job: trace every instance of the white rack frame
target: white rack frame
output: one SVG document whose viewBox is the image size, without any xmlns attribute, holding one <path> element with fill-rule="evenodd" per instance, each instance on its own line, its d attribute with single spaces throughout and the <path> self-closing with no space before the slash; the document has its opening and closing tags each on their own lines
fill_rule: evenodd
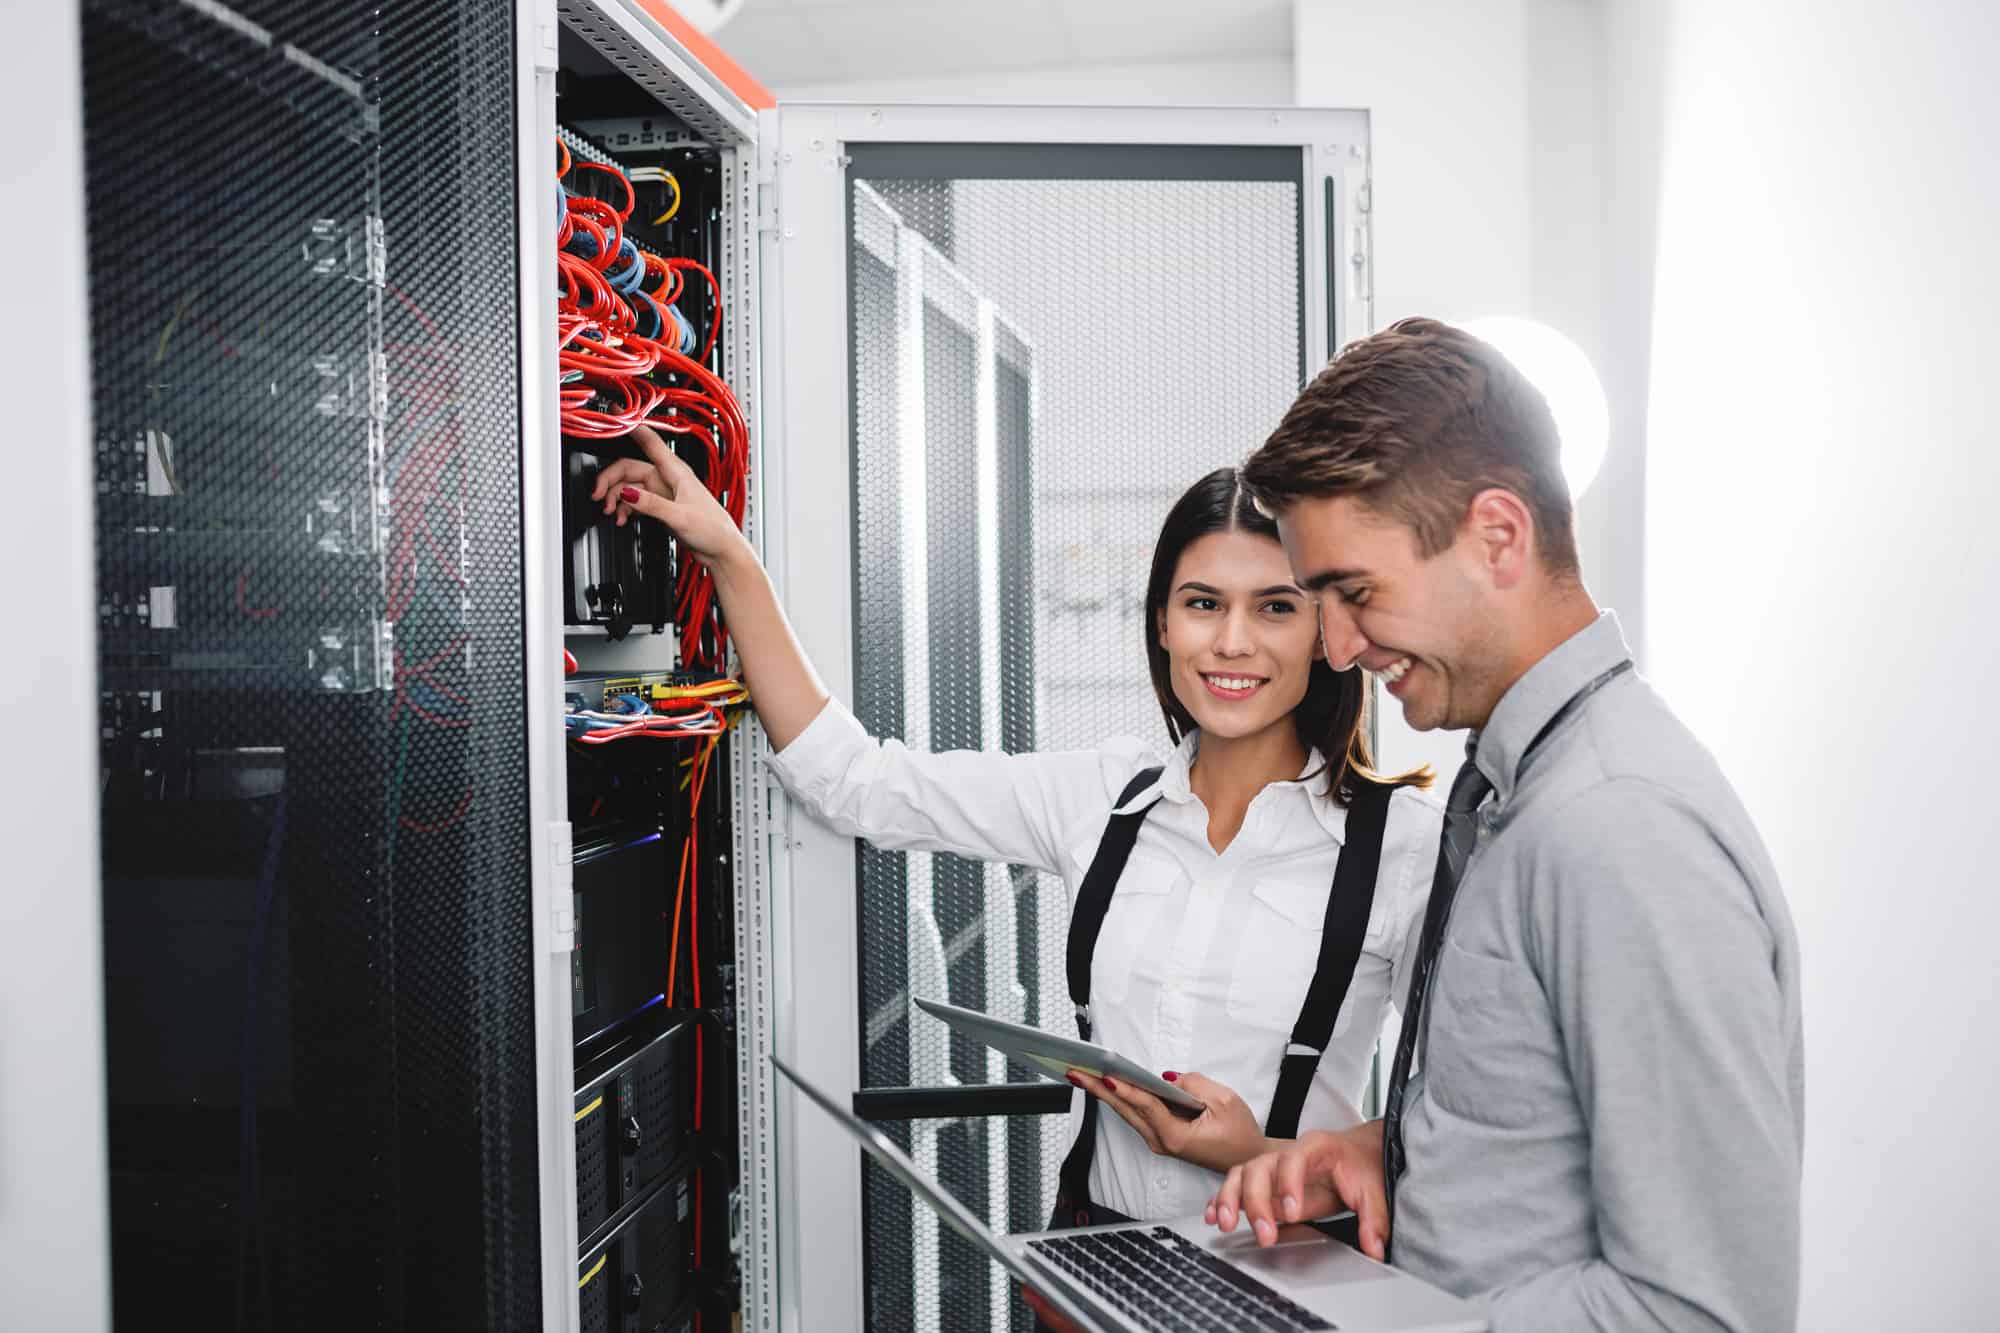
<svg viewBox="0 0 2000 1333">
<path fill-rule="evenodd" d="M 0 172 L 7 197 L 37 203 L 7 210 L 0 226 L 12 253 L 35 256 L 10 279 L 0 374 L 15 439 L 34 442 L 35 478 L 0 497 L 0 614 L 12 629 L 0 682 L 12 704 L 7 745 L 0 749 L 0 832 L 10 853 L 0 899 L 0 1014 L 8 1015 L 0 1050 L 0 1327 L 102 1333 L 111 1319 L 101 886 L 99 855 L 93 439 L 79 5 L 36 8 L 33 22 L 15 23 L 0 59 L 0 102 L 10 123 L 29 128 Z"/>
<path fill-rule="evenodd" d="M 729 309 L 722 337 L 731 381 L 750 423 L 752 487 L 745 527 L 755 541 L 764 535 L 758 358 L 759 266 L 755 175 L 757 115 L 632 0 L 516 0 L 520 53 L 521 340 L 530 804 L 538 851 L 534 869 L 540 1185 L 545 1329 L 573 1333 L 579 1320 L 569 955 L 573 940 L 562 706 L 563 619 L 560 436 L 554 394 L 554 251 L 552 230 L 533 221 L 555 217 L 555 87 L 559 28 L 576 33 L 719 152 L 724 195 L 722 283 Z M 737 991 L 744 1328 L 774 1329 L 776 1222 L 770 1067 L 774 979 L 770 895 L 770 794 L 762 760 L 769 747 L 753 721 L 743 726 L 732 744 L 733 859 L 738 887 L 735 966 Z M 619 648 L 581 635 L 569 644 L 597 664 L 612 666 Z M 659 639 L 640 647 L 657 660 Z"/>
</svg>

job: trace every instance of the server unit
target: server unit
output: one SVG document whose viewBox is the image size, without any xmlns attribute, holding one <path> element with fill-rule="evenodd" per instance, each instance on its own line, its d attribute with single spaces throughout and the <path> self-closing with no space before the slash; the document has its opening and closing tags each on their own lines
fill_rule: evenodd
<svg viewBox="0 0 2000 1333">
<path fill-rule="evenodd" d="M 579 1329 L 584 1333 L 692 1333 L 698 1322 L 697 1299 L 691 1289 L 694 1184 L 684 1178 L 656 1185 L 604 1239 L 588 1248 L 578 1265 Z"/>
<path fill-rule="evenodd" d="M 638 1200 L 670 1174 L 691 1172 L 700 1161 L 702 1145 L 694 1130 L 694 1021 L 687 1016 L 663 1013 L 644 1023 L 636 1023 L 620 1043 L 604 1051 L 579 1072 L 575 1117 L 576 1132 L 578 1225 L 584 1249 L 594 1246 Z"/>
<path fill-rule="evenodd" d="M 1271 373 L 1287 386 L 1370 319 L 1366 117 L 1357 113 L 773 105 L 659 0 L 80 0 L 92 419 L 70 443 L 92 460 L 94 565 L 32 572 L 95 617 L 114 1313 L 171 1308 L 231 1328 L 775 1328 L 1018 1325 L 1006 1287 L 900 1196 L 855 1169 L 851 1144 L 777 1095 L 765 1056 L 781 1045 L 827 1089 L 1006 1077 L 911 1032 L 913 990 L 1044 1016 L 1051 972 L 1034 941 L 1061 927 L 1031 875 L 865 851 L 790 813 L 765 772 L 766 742 L 731 689 L 725 627 L 701 610 L 699 574 L 657 526 L 608 522 L 588 494 L 640 405 L 710 485 L 729 493 L 831 689 L 910 745 L 1047 746 L 1117 626 L 1108 575 L 1130 534 L 1088 527 L 1106 485 L 1136 514 L 1187 426 L 1221 462 L 1254 443 L 1217 432 L 1266 411 L 1264 379 L 1205 376 L 1202 356 L 1276 320 L 1298 355 Z M 1030 1206 L 1047 1127 L 1028 1118 L 898 1128 L 922 1159 L 1000 1227 Z M 1221 252 L 1162 307 L 1114 285 L 1069 312 L 1008 274 L 1078 291 L 1131 265 L 1065 258 L 1093 228 L 1137 221 Z M 1123 455 L 1118 432 L 1173 395 L 1118 361 L 1138 330 L 1177 330 L 1159 382 L 1206 392 Z M 677 361 L 628 395 L 599 281 Z M 1189 180 L 1291 193 L 1176 214 Z M 49 199 L 24 222 L 23 254 L 67 205 Z"/>
<path fill-rule="evenodd" d="M 601 821 L 577 826 L 573 887 L 575 941 L 572 952 L 572 1022 L 574 1036 L 580 1045 L 627 1022 L 664 998 L 665 981 L 659 962 L 668 956 L 669 930 L 664 900 L 669 878 L 665 835 L 657 828 Z"/>
</svg>

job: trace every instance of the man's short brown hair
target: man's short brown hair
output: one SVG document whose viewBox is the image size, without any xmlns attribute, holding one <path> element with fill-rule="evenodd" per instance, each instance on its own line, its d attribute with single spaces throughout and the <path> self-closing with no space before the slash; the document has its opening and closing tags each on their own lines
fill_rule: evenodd
<svg viewBox="0 0 2000 1333">
<path fill-rule="evenodd" d="M 1570 494 L 1560 466 L 1560 440 L 1544 396 L 1494 347 L 1450 325 L 1428 318 L 1408 318 L 1346 347 L 1305 387 L 1267 441 L 1253 454 L 1240 472 L 1247 489 L 1273 515 L 1302 500 L 1349 495 L 1414 529 L 1421 552 L 1428 558 L 1451 546 L 1473 498 L 1488 488 L 1501 487 L 1517 495 L 1533 514 L 1540 557 L 1553 574 L 1575 574 L 1578 568 Z"/>
</svg>

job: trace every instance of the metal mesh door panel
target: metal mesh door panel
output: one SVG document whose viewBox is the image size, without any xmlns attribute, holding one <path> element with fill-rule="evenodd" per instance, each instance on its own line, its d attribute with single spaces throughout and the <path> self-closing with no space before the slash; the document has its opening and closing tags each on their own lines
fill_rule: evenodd
<svg viewBox="0 0 2000 1333">
<path fill-rule="evenodd" d="M 86 0 L 83 41 L 96 477 L 114 1303 L 121 1324 L 171 1308 L 181 1322 L 239 1329 L 540 1327 L 533 1012 L 523 699 L 512 9 L 470 0 L 415 0 L 386 7 L 340 0 Z"/>
<path fill-rule="evenodd" d="M 1296 392 L 1303 361 L 1299 167 L 1296 151 L 854 146 L 849 205 L 857 713 L 872 732 L 927 749 L 1086 749 L 1118 733 L 1165 741 L 1146 675 L 1140 626 L 1145 570 L 1166 508 L 1196 477 L 1252 449 Z M 910 1009 L 913 992 L 1067 1031 L 1062 962 L 1068 903 L 1054 876 L 938 855 L 886 853 L 859 851 L 863 1083 L 872 1086 L 1023 1081 L 1026 1076 Z M 869 1327 L 881 1329 L 1027 1329 L 1030 1321 L 998 1273 L 871 1166 L 866 1174 Z M 1037 1228 L 1047 1217 L 1066 1130 L 1062 1117 L 897 1125 L 899 1142 L 999 1231 Z"/>
</svg>

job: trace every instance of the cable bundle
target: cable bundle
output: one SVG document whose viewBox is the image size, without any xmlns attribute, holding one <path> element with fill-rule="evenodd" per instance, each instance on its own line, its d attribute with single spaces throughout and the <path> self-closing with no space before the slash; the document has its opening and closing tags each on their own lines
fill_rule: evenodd
<svg viewBox="0 0 2000 1333">
<path fill-rule="evenodd" d="M 744 521 L 748 460 L 748 424 L 733 392 L 709 367 L 724 310 L 718 281 L 708 269 L 694 260 L 643 252 L 624 230 L 636 204 L 632 181 L 614 166 L 575 161 L 559 141 L 559 181 L 574 170 L 605 172 L 623 188 L 623 206 L 560 189 L 557 231 L 560 410 L 563 434 L 584 440 L 621 439 L 641 424 L 700 447 L 699 471 L 707 487 L 740 527 Z M 715 607 L 712 582 L 697 560 L 680 563 L 676 605 L 684 663 L 720 671 L 726 659 L 727 635 Z M 712 314 L 705 337 L 698 341 L 693 323 L 677 306 L 691 272 L 708 284 Z M 669 220 L 680 207 L 680 188 L 668 172 L 647 170 L 642 175 L 673 185 L 673 204 L 658 221 Z"/>
<path fill-rule="evenodd" d="M 619 695 L 602 710 L 574 710 L 565 714 L 568 737 L 584 744 L 599 745 L 630 738 L 673 739 L 720 736 L 730 726 L 730 712 L 748 701 L 748 691 L 734 679 L 721 679 L 693 685 L 656 688 L 650 701 L 633 694 Z"/>
</svg>

